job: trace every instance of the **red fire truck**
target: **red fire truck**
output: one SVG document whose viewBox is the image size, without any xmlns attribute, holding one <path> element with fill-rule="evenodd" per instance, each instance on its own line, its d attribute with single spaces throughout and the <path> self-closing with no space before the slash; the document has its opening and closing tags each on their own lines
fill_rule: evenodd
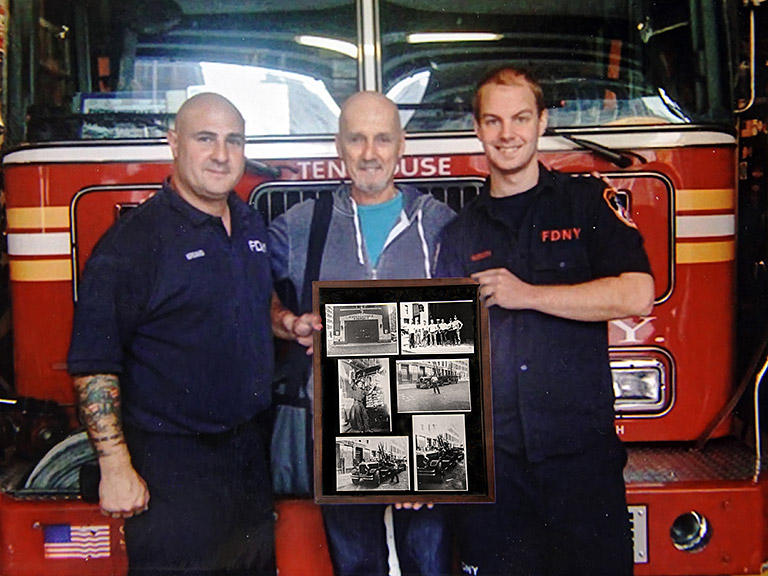
<svg viewBox="0 0 768 576">
<path fill-rule="evenodd" d="M 532 69 L 542 81 L 550 108 L 550 130 L 540 142 L 545 164 L 573 174 L 599 172 L 616 187 L 643 234 L 655 276 L 656 304 L 651 316 L 611 322 L 610 341 L 619 434 L 631 453 L 626 473 L 638 576 L 759 574 L 768 558 L 767 486 L 760 459 L 759 384 L 765 370 L 766 344 L 755 322 L 764 318 L 759 299 L 749 308 L 741 298 L 742 253 L 764 253 L 738 244 L 738 116 L 733 112 L 745 78 L 746 108 L 754 99 L 755 68 L 737 66 L 742 48 L 755 49 L 754 16 L 761 2 L 728 0 L 653 1 L 459 0 L 7 0 L 1 4 L 5 136 L 3 166 L 15 370 L 0 399 L 0 573 L 10 576 L 125 574 L 126 562 L 120 522 L 100 516 L 97 506 L 81 500 L 79 470 L 94 458 L 77 424 L 65 361 L 79 276 L 96 240 L 117 218 L 153 194 L 169 172 L 171 156 L 163 135 L 180 103 L 195 92 L 218 91 L 233 100 L 247 119 L 249 171 L 236 191 L 270 221 L 294 203 L 332 191 L 346 175 L 332 144 L 341 102 L 357 89 L 380 90 L 397 102 L 409 137 L 397 176 L 459 209 L 478 192 L 488 168 L 472 129 L 470 109 L 473 84 L 485 69 L 507 62 Z M 331 573 L 317 507 L 311 501 L 283 499 L 278 504 L 278 560 L 283 574 Z M 742 216 L 763 227 L 764 212 L 747 204 Z"/>
</svg>

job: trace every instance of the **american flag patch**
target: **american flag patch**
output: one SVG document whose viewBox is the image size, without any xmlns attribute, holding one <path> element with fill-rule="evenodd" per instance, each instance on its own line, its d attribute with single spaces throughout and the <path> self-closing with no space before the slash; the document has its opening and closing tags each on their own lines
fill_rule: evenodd
<svg viewBox="0 0 768 576">
<path fill-rule="evenodd" d="M 90 559 L 110 557 L 110 525 L 79 526 L 64 524 L 44 525 L 44 558 L 57 559 L 77 558 L 84 559 Z"/>
</svg>

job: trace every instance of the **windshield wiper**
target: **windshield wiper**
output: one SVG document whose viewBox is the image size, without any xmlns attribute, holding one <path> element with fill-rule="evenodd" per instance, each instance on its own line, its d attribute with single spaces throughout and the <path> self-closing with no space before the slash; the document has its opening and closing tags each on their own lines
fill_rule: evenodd
<svg viewBox="0 0 768 576">
<path fill-rule="evenodd" d="M 575 144 L 581 148 L 590 150 L 599 156 L 608 160 L 620 168 L 627 168 L 632 165 L 634 157 L 638 157 L 644 164 L 645 159 L 640 156 L 621 151 L 617 151 L 597 143 L 567 134 L 561 132 L 555 129 L 547 128 L 544 135 L 557 136 L 563 138 Z"/>
</svg>

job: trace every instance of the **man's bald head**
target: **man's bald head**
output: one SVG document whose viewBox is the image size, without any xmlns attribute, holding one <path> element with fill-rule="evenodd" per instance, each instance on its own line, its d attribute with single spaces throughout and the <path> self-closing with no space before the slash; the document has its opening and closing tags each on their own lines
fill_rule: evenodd
<svg viewBox="0 0 768 576">
<path fill-rule="evenodd" d="M 379 114 L 385 115 L 389 115 L 394 129 L 398 132 L 403 132 L 397 107 L 389 98 L 378 92 L 370 91 L 363 91 L 354 94 L 347 99 L 342 106 L 339 121 L 339 132 L 345 130 L 350 118 L 354 118 L 360 115 L 364 111 L 375 111 Z"/>
<path fill-rule="evenodd" d="M 186 100 L 178 110 L 175 119 L 174 128 L 177 132 L 184 127 L 184 124 L 197 115 L 205 111 L 213 111 L 228 112 L 234 115 L 239 121 L 244 132 L 245 121 L 239 110 L 226 98 L 216 93 L 207 92 L 195 95 Z"/>
<path fill-rule="evenodd" d="M 174 129 L 168 131 L 168 142 L 172 150 L 174 161 L 173 185 L 179 194 L 193 205 L 207 212 L 220 210 L 225 204 L 229 193 L 239 181 L 244 173 L 245 161 L 244 149 L 245 145 L 244 122 L 242 115 L 232 103 L 221 95 L 210 93 L 201 93 L 187 100 L 178 110 Z"/>
<path fill-rule="evenodd" d="M 355 201 L 361 204 L 374 204 L 387 201 L 395 196 L 394 175 L 398 162 L 405 149 L 405 139 L 396 105 L 383 94 L 376 92 L 359 92 L 350 97 L 342 106 L 336 143 L 337 150 L 346 167 L 347 173 L 351 181 L 351 194 Z"/>
</svg>

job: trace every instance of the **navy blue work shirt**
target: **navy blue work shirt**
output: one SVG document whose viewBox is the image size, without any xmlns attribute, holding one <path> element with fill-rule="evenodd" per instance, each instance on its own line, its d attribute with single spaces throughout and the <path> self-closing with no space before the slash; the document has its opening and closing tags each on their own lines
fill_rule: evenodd
<svg viewBox="0 0 768 576">
<path fill-rule="evenodd" d="M 494 305 L 489 308 L 495 449 L 525 455 L 533 462 L 550 456 L 578 452 L 614 435 L 614 397 L 609 364 L 606 322 L 584 322 L 565 319 L 530 310 L 511 311 Z M 549 171 L 541 165 L 539 181 L 517 234 L 507 224 L 515 219 L 499 213 L 499 203 L 491 197 L 487 187 L 444 229 L 435 277 L 463 277 L 486 269 L 505 268 L 524 281 L 536 285 L 570 285 L 629 272 L 651 273 L 641 236 L 635 227 L 621 216 L 610 188 L 596 178 L 576 177 Z"/>
<path fill-rule="evenodd" d="M 71 375 L 104 373 L 119 375 L 124 421 L 146 430 L 169 433 L 220 433 L 247 421 L 270 406 L 273 365 L 273 345 L 270 316 L 272 284 L 267 245 L 267 232 L 260 215 L 231 192 L 228 200 L 231 217 L 231 237 L 220 220 L 187 204 L 166 182 L 161 191 L 120 220 L 99 241 L 87 263 L 79 290 L 67 366 Z"/>
</svg>

